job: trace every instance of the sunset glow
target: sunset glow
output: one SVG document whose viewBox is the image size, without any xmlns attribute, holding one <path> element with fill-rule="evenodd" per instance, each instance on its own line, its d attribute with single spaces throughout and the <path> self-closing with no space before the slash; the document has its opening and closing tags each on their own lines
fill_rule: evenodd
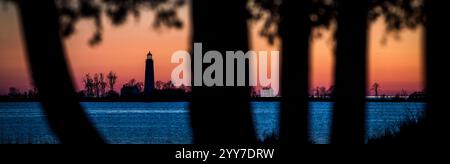
<svg viewBox="0 0 450 164">
<path fill-rule="evenodd" d="M 153 11 L 143 12 L 139 19 L 129 17 L 126 23 L 120 26 L 112 26 L 108 19 L 103 19 L 103 40 L 99 45 L 91 46 L 87 43 L 94 31 L 94 25 L 92 20 L 82 20 L 77 24 L 75 34 L 66 39 L 64 43 L 77 90 L 83 89 L 81 81 L 83 75 L 87 73 L 94 73 L 114 71 L 119 76 L 117 86 L 121 87 L 122 84 L 133 78 L 143 82 L 146 53 L 150 50 L 154 56 L 155 66 L 155 80 L 168 81 L 172 70 L 176 65 L 170 63 L 171 54 L 178 50 L 190 50 L 190 23 L 188 7 L 184 6 L 179 12 L 184 24 L 182 29 L 172 29 L 164 28 L 156 29 L 152 27 L 153 17 Z M 382 43 L 385 32 L 383 20 L 379 20 L 371 24 L 369 32 L 369 84 L 376 82 L 380 84 L 382 93 L 393 95 L 403 89 L 409 93 L 423 89 L 422 82 L 422 29 L 410 30 L 405 30 L 399 33 L 399 40 L 389 35 L 386 43 Z M 8 87 L 16 87 L 24 91 L 31 88 L 31 81 L 26 61 L 23 43 L 17 13 L 14 7 L 9 7 L 4 10 L 0 10 L 0 94 L 8 94 Z M 333 40 L 330 32 L 325 31 L 322 37 L 314 39 L 311 46 L 312 62 L 312 82 L 311 87 L 318 86 L 330 86 L 333 82 Z M 263 50 L 267 51 L 278 50 L 279 42 L 274 45 L 269 45 L 266 40 L 258 35 L 260 24 L 250 23 L 250 46 L 253 51 Z"/>
</svg>

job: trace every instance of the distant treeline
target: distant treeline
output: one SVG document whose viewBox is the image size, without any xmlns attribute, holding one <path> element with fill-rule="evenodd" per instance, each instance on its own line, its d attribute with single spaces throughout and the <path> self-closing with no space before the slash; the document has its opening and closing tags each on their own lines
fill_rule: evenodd
<svg viewBox="0 0 450 164">
<path fill-rule="evenodd" d="M 124 97 L 120 96 L 116 97 L 79 97 L 79 100 L 83 102 L 168 102 L 191 101 L 191 92 L 186 92 L 182 93 L 179 91 L 164 91 L 156 90 L 154 96 L 149 97 L 142 95 L 130 97 Z M 368 97 L 365 102 L 421 102 L 425 101 L 424 93 L 415 93 L 408 97 L 398 97 L 394 96 L 388 97 Z M 11 97 L 7 95 L 0 95 L 0 102 L 19 102 L 21 101 L 25 102 L 34 101 L 39 101 L 38 97 L 26 97 L 22 96 L 16 97 Z M 250 101 L 263 102 L 279 102 L 281 99 L 281 97 L 251 97 Z M 318 97 L 310 96 L 308 101 L 315 102 L 331 102 L 334 100 L 330 97 Z"/>
<path fill-rule="evenodd" d="M 105 77 L 103 73 L 96 73 L 92 75 L 88 73 L 83 76 L 82 80 L 84 89 L 76 93 L 78 98 L 82 101 L 189 101 L 191 94 L 191 87 L 185 86 L 176 87 L 172 81 L 162 82 L 164 81 L 156 81 L 151 95 L 144 95 L 144 87 L 143 82 L 139 82 L 133 78 L 123 85 L 119 92 L 115 91 L 115 85 L 118 78 L 117 74 L 111 70 Z M 380 94 L 380 84 L 374 83 L 371 87 L 368 92 L 373 91 L 373 96 L 368 96 L 367 101 L 425 101 L 425 92 L 421 91 L 417 91 L 409 94 L 404 90 L 394 95 L 390 95 Z M 22 92 L 16 87 L 10 87 L 7 95 L 0 96 L 1 101 L 21 101 L 38 100 L 38 90 L 35 88 Z M 333 101 L 334 86 L 327 87 L 323 86 L 319 86 L 312 89 L 309 98 L 310 101 Z M 279 101 L 281 97 L 277 95 L 266 97 L 261 96 L 261 90 L 267 89 L 254 87 L 251 92 L 252 101 Z"/>
</svg>

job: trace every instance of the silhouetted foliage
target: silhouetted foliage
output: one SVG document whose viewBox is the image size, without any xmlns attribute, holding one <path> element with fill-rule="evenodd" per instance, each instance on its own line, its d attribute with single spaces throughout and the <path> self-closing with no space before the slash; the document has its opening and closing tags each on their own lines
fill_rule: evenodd
<svg viewBox="0 0 450 164">
<path fill-rule="evenodd" d="M 89 42 L 90 45 L 95 45 L 102 41 L 102 14 L 106 15 L 110 20 L 112 24 L 118 26 L 126 22 L 126 18 L 131 15 L 138 19 L 144 9 L 154 10 L 155 14 L 155 18 L 153 23 L 153 27 L 157 28 L 164 26 L 171 28 L 181 28 L 183 24 L 181 20 L 178 18 L 177 9 L 184 5 L 185 0 L 100 0 L 96 1 L 88 0 L 56 0 L 59 13 L 61 28 L 60 30 L 64 37 L 67 37 L 71 35 L 76 31 L 75 26 L 78 21 L 82 19 L 90 19 L 94 20 L 95 27 L 95 31 Z"/>
<path fill-rule="evenodd" d="M 398 39 L 397 33 L 403 29 L 414 29 L 424 24 L 425 18 L 423 11 L 424 6 L 423 1 L 425 0 L 370 0 L 368 17 L 369 21 L 375 21 L 378 17 L 383 17 L 386 25 L 386 32 L 384 37 L 383 42 L 386 42 L 386 37 L 387 39 L 388 34 L 394 34 Z"/>
<path fill-rule="evenodd" d="M 313 92 L 312 96 L 317 99 L 331 99 L 333 94 L 333 86 L 330 86 L 328 89 L 324 86 L 317 86 L 313 91 Z"/>
<path fill-rule="evenodd" d="M 279 26 L 281 20 L 280 11 L 281 13 L 280 6 L 286 1 L 288 4 L 289 2 L 285 0 L 249 0 L 249 10 L 252 16 L 252 20 L 262 20 L 264 25 L 260 31 L 260 35 L 266 37 L 271 45 L 273 44 L 276 37 L 279 36 L 280 31 Z M 308 8 L 307 14 L 308 18 L 306 26 L 311 26 L 310 28 L 316 27 L 317 28 L 322 28 L 329 29 L 335 18 L 336 14 L 335 4 L 334 0 L 306 0 L 305 2 L 309 3 Z M 294 4 L 293 8 L 302 8 L 302 6 L 298 4 Z M 321 33 L 318 33 L 314 36 L 321 36 Z M 296 19 L 293 21 L 300 22 L 300 19 Z"/>
<path fill-rule="evenodd" d="M 408 96 L 408 100 L 415 101 L 422 101 L 426 100 L 426 93 L 421 91 L 417 92 L 414 92 Z"/>
<path fill-rule="evenodd" d="M 134 79 L 131 79 L 130 81 L 124 84 L 121 90 L 121 92 L 120 96 L 126 98 L 133 98 L 140 97 L 142 95 L 143 87 L 144 86 L 142 82 L 138 82 Z"/>
<path fill-rule="evenodd" d="M 383 41 L 386 41 L 387 34 L 395 34 L 404 29 L 414 29 L 422 25 L 425 21 L 425 17 L 423 12 L 424 4 L 423 0 L 369 0 L 368 17 L 368 21 L 374 21 L 378 18 L 383 17 L 386 24 L 386 33 Z M 252 15 L 252 19 L 265 21 L 262 29 L 260 29 L 260 35 L 266 37 L 270 43 L 274 43 L 274 39 L 280 34 L 278 28 L 280 21 L 280 6 L 283 2 L 283 0 L 249 0 L 249 9 Z M 330 29 L 331 25 L 336 21 L 337 14 L 338 14 L 336 6 L 337 0 L 310 0 L 311 4 L 309 12 L 310 22 L 313 28 L 319 28 Z M 313 36 L 321 37 L 321 33 L 319 32 Z M 298 8 L 300 6 L 294 6 Z"/>
<path fill-rule="evenodd" d="M 163 85 L 163 90 L 166 90 L 175 89 L 175 87 L 173 83 L 171 82 L 173 81 L 169 81 L 164 84 Z"/>
<path fill-rule="evenodd" d="M 155 85 L 155 89 L 158 90 L 162 90 L 163 88 L 164 82 L 162 81 L 158 81 L 160 80 L 156 81 Z"/>
<path fill-rule="evenodd" d="M 14 87 L 10 87 L 9 89 L 8 96 L 12 98 L 19 97 L 23 96 L 22 95 L 22 94 L 18 88 Z"/>
<path fill-rule="evenodd" d="M 385 129 L 385 133 L 380 136 L 373 137 L 368 140 L 367 144 L 415 144 L 422 143 L 425 139 L 424 137 L 427 132 L 427 129 L 424 118 L 424 112 L 418 114 L 418 116 L 411 115 L 407 115 L 405 121 L 399 123 L 394 125 L 388 129 Z"/>
</svg>

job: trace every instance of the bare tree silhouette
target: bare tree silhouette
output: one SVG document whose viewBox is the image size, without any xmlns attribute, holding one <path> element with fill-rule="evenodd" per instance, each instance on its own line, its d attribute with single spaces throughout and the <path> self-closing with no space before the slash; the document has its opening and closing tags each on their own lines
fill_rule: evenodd
<svg viewBox="0 0 450 164">
<path fill-rule="evenodd" d="M 99 96 L 100 98 L 100 85 L 99 74 L 97 73 L 95 73 L 93 77 L 93 82 L 94 96 L 98 98 Z"/>
<path fill-rule="evenodd" d="M 83 82 L 86 94 L 86 96 L 94 96 L 94 81 L 90 75 L 91 74 L 85 74 L 85 75 L 82 80 Z"/>
<path fill-rule="evenodd" d="M 110 71 L 107 76 L 109 88 L 110 91 L 114 91 L 114 86 L 116 83 L 118 77 L 117 76 L 115 72 L 111 71 Z"/>
<path fill-rule="evenodd" d="M 376 81 L 372 86 L 370 90 L 373 90 L 375 94 L 376 97 L 380 96 L 379 95 L 379 90 L 380 86 Z"/>
<path fill-rule="evenodd" d="M 106 87 L 107 83 L 105 81 L 104 75 L 103 73 L 99 73 L 99 84 L 100 96 L 104 97 L 106 94 Z"/>
</svg>

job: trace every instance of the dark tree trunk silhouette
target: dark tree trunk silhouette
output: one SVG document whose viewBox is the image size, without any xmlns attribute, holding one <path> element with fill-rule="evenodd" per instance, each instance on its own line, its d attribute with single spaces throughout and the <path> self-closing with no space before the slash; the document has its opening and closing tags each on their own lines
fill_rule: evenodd
<svg viewBox="0 0 450 164">
<path fill-rule="evenodd" d="M 335 101 L 333 113 L 333 123 L 331 143 L 348 143 L 363 144 L 365 141 L 365 108 L 366 82 L 366 64 L 367 30 L 368 0 L 362 0 L 353 1 L 345 0 L 339 0 L 337 6 L 338 9 L 336 39 L 337 39 L 336 48 L 335 81 L 335 90 L 334 99 Z"/>
<path fill-rule="evenodd" d="M 90 122 L 84 112 L 77 99 L 66 62 L 65 55 L 59 31 L 58 15 L 54 0 L 42 0 L 38 1 L 30 0 L 18 0 L 18 7 L 21 18 L 22 27 L 28 58 L 33 80 L 39 92 L 39 97 L 43 108 L 48 120 L 50 127 L 62 143 L 103 143 L 102 139 Z"/>
<path fill-rule="evenodd" d="M 297 0 L 293 1 L 283 1 L 280 10 L 281 19 L 279 27 L 282 44 L 281 49 L 282 53 L 281 58 L 281 92 L 282 96 L 281 100 L 280 123 L 280 140 L 281 144 L 291 147 L 295 147 L 299 145 L 308 143 L 308 137 L 307 133 L 308 125 L 308 112 L 309 68 L 309 59 L 311 24 L 309 18 L 310 0 Z"/>
<path fill-rule="evenodd" d="M 448 143 L 449 136 L 447 131 L 448 127 L 447 119 L 449 111 L 448 102 L 448 95 L 450 92 L 448 85 L 449 82 L 448 77 L 447 68 L 449 54 L 448 43 L 446 39 L 450 37 L 446 20 L 448 20 L 448 11 L 444 8 L 448 7 L 444 1 L 434 0 L 425 0 L 425 7 L 426 18 L 425 29 L 425 56 L 426 92 L 427 96 L 426 97 L 427 107 L 425 120 L 426 124 L 430 131 L 425 132 L 429 138 L 425 138 L 424 142 L 440 143 L 438 144 Z"/>
<path fill-rule="evenodd" d="M 192 92 L 192 100 L 190 108 L 191 119 L 191 123 L 193 131 L 194 143 L 252 143 L 256 142 L 255 132 L 253 126 L 252 117 L 250 109 L 250 87 L 208 87 L 193 87 Z M 193 42 L 203 43 L 203 54 L 210 50 L 217 50 L 222 54 L 224 61 L 224 81 L 226 80 L 225 75 L 226 68 L 225 51 L 236 51 L 241 50 L 245 52 L 248 50 L 248 36 L 247 19 L 249 16 L 246 9 L 246 0 L 220 0 L 216 1 L 206 0 L 193 0 L 192 5 L 193 35 Z M 192 60 L 193 65 L 201 64 Z M 203 64 L 203 69 L 210 65 Z M 246 69 L 246 75 L 248 75 L 248 69 Z"/>
</svg>

